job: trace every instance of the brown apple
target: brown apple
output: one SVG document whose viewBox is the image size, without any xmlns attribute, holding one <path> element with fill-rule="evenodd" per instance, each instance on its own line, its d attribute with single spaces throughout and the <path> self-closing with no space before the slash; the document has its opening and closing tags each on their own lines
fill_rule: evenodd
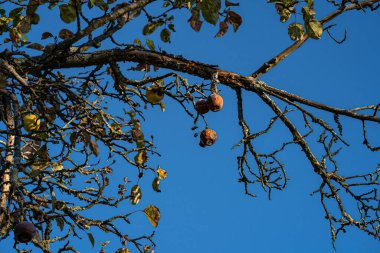
<svg viewBox="0 0 380 253">
<path fill-rule="evenodd" d="M 216 93 L 212 93 L 208 98 L 207 101 L 208 107 L 211 111 L 216 112 L 221 110 L 223 106 L 223 100 L 222 96 Z"/>
<path fill-rule="evenodd" d="M 200 141 L 199 145 L 202 147 L 209 146 L 213 145 L 216 141 L 217 139 L 217 135 L 215 131 L 211 129 L 206 128 L 206 129 L 201 132 L 200 137 Z"/>
<path fill-rule="evenodd" d="M 209 110 L 208 104 L 206 100 L 204 99 L 199 99 L 195 105 L 195 107 L 196 111 L 200 114 L 206 114 Z"/>
</svg>

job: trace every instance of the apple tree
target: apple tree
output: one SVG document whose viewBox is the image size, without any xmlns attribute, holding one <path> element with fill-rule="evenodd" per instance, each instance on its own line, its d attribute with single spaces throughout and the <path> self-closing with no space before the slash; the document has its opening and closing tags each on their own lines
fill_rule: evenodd
<svg viewBox="0 0 380 253">
<path fill-rule="evenodd" d="M 337 43 L 342 43 L 331 32 L 331 21 L 340 16 L 359 11 L 378 11 L 380 0 L 320 1 L 272 0 L 267 1 L 280 22 L 287 24 L 290 45 L 247 75 L 231 72 L 209 63 L 183 57 L 164 50 L 166 43 L 175 43 L 178 15 L 188 15 L 188 26 L 200 33 L 204 26 L 215 25 L 215 33 L 209 36 L 222 37 L 227 33 L 237 32 L 245 20 L 240 14 L 238 1 L 204 0 L 132 0 L 128 1 L 104 0 L 2 0 L 0 7 L 0 137 L 0 193 L 0 242 L 13 235 L 15 252 L 30 252 L 31 244 L 42 252 L 79 252 L 69 239 L 87 237 L 93 245 L 97 240 L 91 232 L 96 229 L 112 234 L 121 242 L 119 252 L 154 252 L 154 233 L 130 237 L 117 224 L 133 223 L 133 205 L 138 205 L 147 186 L 160 193 L 160 182 L 167 177 L 166 169 L 149 162 L 149 157 L 159 155 L 159 150 L 150 134 L 143 131 L 146 110 L 153 106 L 165 111 L 165 100 L 175 101 L 183 114 L 194 122 L 193 132 L 199 139 L 196 144 L 206 148 L 217 142 L 217 133 L 207 123 L 208 113 L 222 111 L 224 104 L 220 86 L 236 94 L 237 120 L 241 128 L 241 138 L 235 146 L 241 153 L 237 158 L 238 177 L 245 194 L 254 197 L 262 189 L 270 198 L 272 191 L 285 189 L 288 179 L 284 163 L 278 155 L 291 146 L 300 146 L 300 155 L 307 158 L 313 173 L 320 178 L 320 184 L 313 194 L 318 195 L 328 223 L 332 241 L 350 226 L 363 231 L 375 239 L 380 239 L 379 192 L 380 166 L 349 176 L 340 171 L 336 156 L 350 144 L 343 134 L 344 125 L 340 118 L 349 119 L 354 124 L 361 124 L 363 143 L 370 153 L 380 150 L 367 133 L 367 123 L 375 123 L 378 130 L 380 104 L 372 104 L 349 109 L 335 107 L 279 89 L 265 82 L 265 75 L 305 43 L 319 43 L 320 36 L 328 36 Z M 254 93 L 273 114 L 265 128 L 258 132 L 252 131 L 245 118 L 243 93 Z M 273 124 L 281 124 L 292 137 L 269 153 L 262 153 L 254 140 L 270 135 Z M 134 19 L 144 23 L 140 37 L 121 43 L 116 36 L 135 26 Z M 137 209 L 144 213 L 153 226 L 157 226 L 160 219 L 159 207 L 148 205 Z M 42 15 L 49 15 L 58 29 L 54 32 L 44 31 L 40 20 Z M 319 2 L 328 2 L 332 11 L 322 18 L 316 10 Z M 94 217 L 90 212 L 98 208 L 109 210 L 101 217 Z M 141 179 L 147 175 L 154 175 L 154 181 L 146 185 Z M 112 173 L 123 175 L 118 183 L 109 180 Z M 131 206 L 130 210 L 116 208 L 125 203 Z M 357 208 L 349 208 L 346 204 L 349 200 Z M 134 171 L 120 169 L 133 166 Z M 161 40 L 152 39 L 156 33 Z M 290 114 L 298 117 L 296 123 Z"/>
</svg>

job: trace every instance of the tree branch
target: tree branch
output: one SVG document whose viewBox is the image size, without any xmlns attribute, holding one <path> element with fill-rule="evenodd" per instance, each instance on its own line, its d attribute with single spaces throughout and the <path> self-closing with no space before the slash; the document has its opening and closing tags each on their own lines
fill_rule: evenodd
<svg viewBox="0 0 380 253">
<path fill-rule="evenodd" d="M 273 68 L 278 65 L 278 64 L 292 53 L 299 48 L 308 40 L 309 37 L 306 33 L 301 39 L 297 41 L 280 53 L 265 63 L 251 75 L 255 80 L 264 74 L 268 72 Z M 355 10 L 359 10 L 372 7 L 374 4 L 380 2 L 380 0 L 366 0 L 359 3 L 355 3 L 345 6 L 343 6 L 337 10 L 336 10 L 320 20 L 321 24 L 323 25 L 334 19 L 343 13 L 348 11 Z"/>
<path fill-rule="evenodd" d="M 182 72 L 197 76 L 207 80 L 211 80 L 214 73 L 218 73 L 218 78 L 220 82 L 234 89 L 239 88 L 255 92 L 264 92 L 277 97 L 282 100 L 287 99 L 291 101 L 295 101 L 305 105 L 336 114 L 343 115 L 348 117 L 367 121 L 380 122 L 380 118 L 373 115 L 359 114 L 353 111 L 334 107 L 310 100 L 304 98 L 296 95 L 270 86 L 262 82 L 256 82 L 254 78 L 240 75 L 229 71 L 218 69 L 213 65 L 206 64 L 194 61 L 188 60 L 182 57 L 163 53 L 146 50 L 139 48 L 130 47 L 126 49 L 121 49 L 117 48 L 108 50 L 101 50 L 89 53 L 78 54 L 64 58 L 54 62 L 50 62 L 47 68 L 60 69 L 78 67 L 84 67 L 107 64 L 111 62 L 127 61 L 152 65 L 163 68 Z M 43 60 L 39 57 L 35 57 L 34 60 L 44 65 Z"/>
</svg>

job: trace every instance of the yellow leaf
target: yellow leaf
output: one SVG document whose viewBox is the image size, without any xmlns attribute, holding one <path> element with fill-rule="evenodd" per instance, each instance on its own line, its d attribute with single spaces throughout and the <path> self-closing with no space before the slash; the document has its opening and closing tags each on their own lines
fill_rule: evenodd
<svg viewBox="0 0 380 253">
<path fill-rule="evenodd" d="M 131 204 L 135 205 L 138 204 L 142 196 L 141 189 L 138 185 L 136 185 L 132 187 L 130 196 L 130 200 Z"/>
<path fill-rule="evenodd" d="M 160 212 L 158 208 L 152 205 L 149 205 L 149 206 L 145 208 L 144 212 L 152 225 L 156 228 L 160 219 Z"/>
<path fill-rule="evenodd" d="M 28 132 L 35 131 L 39 129 L 40 127 L 40 121 L 36 115 L 32 114 L 27 114 L 29 115 L 24 116 L 23 121 L 24 125 L 24 129 Z"/>
<path fill-rule="evenodd" d="M 134 158 L 135 162 L 138 166 L 142 166 L 146 163 L 148 159 L 147 153 L 144 149 L 144 151 L 140 151 L 136 154 Z"/>
<path fill-rule="evenodd" d="M 158 167 L 156 171 L 158 175 L 158 177 L 160 180 L 164 179 L 168 176 L 166 171 L 164 170 L 159 166 Z"/>
</svg>

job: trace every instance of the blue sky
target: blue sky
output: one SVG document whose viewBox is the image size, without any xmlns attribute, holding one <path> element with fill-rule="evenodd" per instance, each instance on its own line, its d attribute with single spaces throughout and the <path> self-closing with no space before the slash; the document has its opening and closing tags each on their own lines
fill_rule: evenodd
<svg viewBox="0 0 380 253">
<path fill-rule="evenodd" d="M 217 113 L 210 113 L 206 115 L 210 127 L 218 132 L 218 140 L 214 146 L 206 148 L 199 147 L 197 138 L 193 138 L 192 121 L 179 106 L 166 98 L 167 111 L 163 114 L 158 107 L 146 110 L 146 121 L 141 123 L 146 135 L 153 134 L 162 157 L 155 157 L 149 160 L 151 165 L 160 164 L 170 176 L 161 183 L 162 193 L 154 193 L 150 188 L 151 176 L 142 181 L 144 197 L 136 208 L 141 210 L 150 203 L 160 207 L 162 218 L 156 232 L 155 240 L 157 244 L 156 253 L 231 252 L 299 253 L 304 252 L 314 253 L 333 252 L 328 225 L 318 196 L 309 196 L 319 185 L 320 181 L 298 146 L 294 146 L 281 156 L 286 165 L 289 181 L 287 188 L 281 192 L 274 192 L 270 202 L 263 191 L 257 190 L 258 198 L 244 196 L 243 185 L 239 184 L 236 157 L 240 150 L 230 148 L 241 139 L 241 130 L 238 126 L 235 95 L 228 87 L 220 86 L 225 103 L 223 110 Z M 333 42 L 325 33 L 319 41 L 310 40 L 282 63 L 262 78 L 268 84 L 308 98 L 343 108 L 350 108 L 379 102 L 380 94 L 378 43 L 380 39 L 380 11 L 363 13 L 357 11 L 344 14 L 333 22 L 338 25 L 333 30 L 338 38 L 343 37 L 344 29 L 348 32 L 347 41 L 340 45 Z M 252 73 L 256 68 L 292 43 L 287 34 L 287 24 L 281 24 L 273 6 L 261 1 L 240 1 L 240 7 L 235 10 L 243 17 L 243 23 L 236 34 L 230 30 L 225 37 L 215 39 L 216 27 L 205 25 L 200 33 L 193 32 L 186 22 L 188 14 L 177 16 L 176 31 L 173 35 L 171 44 L 163 44 L 157 40 L 156 44 L 166 51 L 202 62 L 218 64 L 221 68 L 245 75 Z M 379 161 L 378 154 L 368 154 L 362 146 L 360 122 L 342 118 L 345 137 L 352 145 L 339 156 L 342 174 L 347 175 L 375 168 Z M 379 252 L 379 242 L 356 229 L 348 229 L 346 234 L 340 234 L 336 244 L 338 253 Z M 256 95 L 244 93 L 245 116 L 253 132 L 263 128 L 273 114 L 261 103 Z M 281 140 L 290 136 L 286 129 L 279 123 L 273 134 L 258 140 L 255 148 L 267 151 L 279 146 Z M 153 229 L 141 212 L 135 215 L 131 224 L 122 229 L 130 235 L 144 233 Z M 116 37 L 130 44 L 135 38 L 146 39 L 140 34 L 144 22 L 136 21 Z M 32 31 L 37 36 L 44 30 L 56 33 L 57 29 L 48 16 L 41 16 L 42 26 Z M 114 181 L 125 175 L 133 177 L 134 172 L 120 164 L 115 169 Z M 93 250 L 84 235 L 84 242 L 78 243 L 79 252 L 99 252 L 99 245 Z M 316 4 L 317 17 L 321 18 L 331 10 L 328 4 Z M 379 141 L 380 130 L 378 126 L 371 128 L 372 141 Z M 114 252 L 119 246 L 115 239 L 107 248 L 107 252 Z M 107 235 L 103 236 L 95 231 L 95 239 L 109 240 Z M 333 116 L 323 113 L 318 114 L 331 121 Z M 126 211 L 136 210 L 129 205 L 125 205 Z M 189 78 L 191 82 L 202 81 Z M 11 246 L 9 240 L 4 247 Z M 101 215 L 100 211 L 92 215 Z"/>
</svg>

